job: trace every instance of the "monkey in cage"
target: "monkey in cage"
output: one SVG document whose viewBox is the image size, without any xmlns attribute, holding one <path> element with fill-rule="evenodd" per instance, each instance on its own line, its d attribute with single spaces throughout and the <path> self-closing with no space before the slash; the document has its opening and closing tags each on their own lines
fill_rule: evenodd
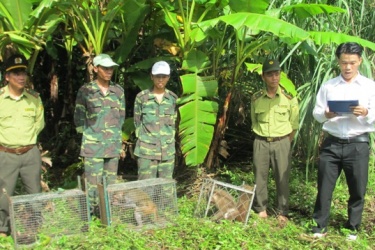
<svg viewBox="0 0 375 250">
<path fill-rule="evenodd" d="M 238 211 L 239 213 L 237 217 L 236 216 L 236 221 L 243 222 L 245 222 L 248 211 L 249 211 L 252 198 L 253 194 L 245 192 L 241 192 L 241 194 L 238 199 L 237 206 Z M 253 191 L 253 187 L 252 187 L 249 185 L 246 184 L 242 185 L 243 188 L 250 191 Z"/>
<path fill-rule="evenodd" d="M 247 213 L 250 208 L 251 198 L 252 200 L 252 194 L 243 191 L 239 197 L 237 203 L 235 199 L 231 194 L 225 190 L 221 189 L 215 189 L 211 198 L 211 201 L 215 206 L 218 210 L 211 219 L 217 221 L 224 219 L 231 220 L 231 221 L 235 220 L 241 222 L 245 222 Z M 247 190 L 251 191 L 254 189 L 250 186 L 246 184 L 242 186 Z"/>
<path fill-rule="evenodd" d="M 118 192 L 113 195 L 113 201 L 110 203 L 114 206 L 118 206 L 125 209 L 132 209 L 133 211 L 134 218 L 138 227 L 142 227 L 145 221 L 150 220 L 155 223 L 158 221 L 158 209 L 156 205 L 152 200 L 150 196 L 144 191 L 137 188 L 126 190 L 122 192 Z"/>
<path fill-rule="evenodd" d="M 217 221 L 218 221 L 222 219 L 233 220 L 239 215 L 239 212 L 237 208 L 237 204 L 233 196 L 228 192 L 222 189 L 216 188 L 213 193 L 213 194 L 211 198 L 211 202 L 214 204 L 218 211 L 212 216 L 212 220 Z"/>
</svg>

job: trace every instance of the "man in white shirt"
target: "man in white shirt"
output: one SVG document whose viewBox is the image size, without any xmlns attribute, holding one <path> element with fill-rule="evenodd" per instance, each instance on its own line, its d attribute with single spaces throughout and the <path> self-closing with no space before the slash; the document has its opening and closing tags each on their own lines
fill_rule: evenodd
<svg viewBox="0 0 375 250">
<path fill-rule="evenodd" d="M 369 147 L 369 132 L 374 132 L 375 112 L 375 82 L 361 75 L 358 71 L 358 69 L 362 61 L 362 53 L 363 49 L 359 44 L 350 42 L 341 44 L 336 48 L 336 53 L 341 73 L 338 77 L 332 79 L 322 84 L 316 98 L 316 103 L 313 112 L 313 116 L 319 123 L 323 123 L 323 131 L 325 131 L 326 137 L 320 149 L 320 157 L 318 171 L 318 192 L 314 209 L 313 218 L 316 224 L 313 229 L 314 237 L 322 237 L 326 234 L 329 217 L 332 195 L 337 180 L 343 170 L 345 174 L 350 196 L 348 202 L 348 219 L 344 227 L 351 231 L 347 238 L 355 241 L 357 232 L 361 223 L 368 177 Z M 349 100 L 358 101 L 358 106 L 350 106 L 347 113 L 337 113 L 330 109 L 327 103 L 334 100 L 336 101 Z"/>
</svg>

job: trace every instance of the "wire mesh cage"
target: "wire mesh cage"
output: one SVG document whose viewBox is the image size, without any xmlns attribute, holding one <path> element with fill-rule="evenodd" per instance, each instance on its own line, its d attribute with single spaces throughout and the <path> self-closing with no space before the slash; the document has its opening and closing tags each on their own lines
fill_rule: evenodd
<svg viewBox="0 0 375 250">
<path fill-rule="evenodd" d="M 38 235 L 43 235 L 51 237 L 76 234 L 88 231 L 88 227 L 89 217 L 87 205 L 87 199 L 85 193 L 78 189 L 61 191 L 15 196 L 8 197 L 9 201 L 9 206 L 10 220 L 12 236 L 14 240 L 15 246 L 17 248 L 23 245 L 28 245 L 32 244 L 38 240 Z"/>
<path fill-rule="evenodd" d="M 245 184 L 241 186 L 237 186 L 230 184 L 211 179 L 204 179 L 201 188 L 200 193 L 195 212 L 195 216 L 203 218 L 209 218 L 214 221 L 219 221 L 224 219 L 228 220 L 241 222 L 246 225 L 250 215 L 254 197 L 254 193 L 256 186 L 253 187 Z"/>
<path fill-rule="evenodd" d="M 101 208 L 101 215 L 105 215 L 106 222 L 102 220 L 105 224 L 110 225 L 126 224 L 130 228 L 136 229 L 162 227 L 167 225 L 178 214 L 176 186 L 174 179 L 154 178 L 156 179 L 151 179 L 135 181 L 123 183 L 112 184 L 107 186 L 103 184 L 104 192 L 99 191 L 99 196 L 101 200 L 105 199 L 105 202 L 100 202 L 101 206 L 105 204 L 105 211 Z M 100 195 L 103 192 L 104 196 Z"/>
</svg>

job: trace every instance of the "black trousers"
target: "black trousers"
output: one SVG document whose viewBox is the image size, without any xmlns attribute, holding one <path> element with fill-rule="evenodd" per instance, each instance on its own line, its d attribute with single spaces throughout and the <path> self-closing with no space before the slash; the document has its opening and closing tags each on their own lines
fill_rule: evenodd
<svg viewBox="0 0 375 250">
<path fill-rule="evenodd" d="M 318 226 L 312 230 L 315 232 L 325 232 L 329 218 L 332 196 L 335 186 L 337 180 L 343 170 L 345 174 L 350 196 L 348 202 L 348 220 L 345 227 L 352 230 L 358 230 L 361 223 L 364 204 L 364 200 L 368 179 L 369 146 L 368 142 L 361 142 L 341 143 L 333 141 L 328 137 L 323 143 L 320 154 L 318 173 L 318 192 L 314 209 L 313 218 Z"/>
</svg>

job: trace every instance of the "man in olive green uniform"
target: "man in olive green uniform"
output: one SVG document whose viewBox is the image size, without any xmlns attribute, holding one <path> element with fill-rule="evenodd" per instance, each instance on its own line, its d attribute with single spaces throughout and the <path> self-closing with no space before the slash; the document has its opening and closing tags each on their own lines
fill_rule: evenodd
<svg viewBox="0 0 375 250">
<path fill-rule="evenodd" d="M 266 84 L 266 88 L 254 94 L 251 103 L 251 112 L 252 128 L 255 135 L 253 150 L 253 158 L 255 178 L 256 185 L 254 210 L 263 218 L 267 217 L 267 210 L 268 197 L 267 184 L 269 169 L 270 164 L 273 169 L 276 184 L 278 219 L 284 222 L 287 222 L 289 191 L 290 159 L 290 152 L 291 142 L 298 127 L 298 120 L 299 112 L 297 99 L 286 93 L 284 89 L 279 86 L 281 69 L 277 60 L 266 60 L 263 65 L 262 78 Z"/>
<path fill-rule="evenodd" d="M 118 163 L 122 146 L 122 128 L 125 118 L 125 98 L 123 88 L 119 85 L 112 82 L 111 80 L 114 70 L 114 66 L 119 66 L 106 54 L 100 54 L 93 59 L 94 69 L 96 76 L 95 80 L 82 86 L 77 93 L 74 117 L 77 132 L 83 133 L 81 149 L 80 155 L 84 158 L 85 175 L 88 187 L 88 192 L 92 214 L 99 216 L 98 211 L 98 198 L 97 189 L 98 179 L 100 182 L 105 174 L 108 185 L 116 182 L 117 177 Z"/>
<path fill-rule="evenodd" d="M 137 161 L 138 167 L 138 180 L 158 177 L 165 178 L 172 178 L 175 159 L 175 124 L 177 115 L 176 108 L 176 104 L 177 96 L 171 91 L 165 88 L 170 76 L 170 69 L 169 64 L 164 61 L 160 61 L 153 65 L 151 73 L 151 78 L 154 84 L 152 88 L 140 92 L 136 97 L 134 108 L 134 121 L 136 129 L 136 134 L 137 140 L 134 154 L 138 157 Z"/>
<path fill-rule="evenodd" d="M 7 85 L 0 89 L 0 235 L 4 236 L 9 233 L 9 211 L 7 198 L 5 194 L 12 196 L 14 192 L 19 175 L 27 193 L 32 194 L 41 192 L 41 157 L 40 152 L 36 144 L 38 135 L 44 127 L 44 114 L 43 105 L 38 93 L 32 90 L 25 89 L 28 77 L 26 72 L 27 64 L 26 58 L 22 55 L 17 54 L 12 56 L 5 61 L 5 78 Z"/>
</svg>

